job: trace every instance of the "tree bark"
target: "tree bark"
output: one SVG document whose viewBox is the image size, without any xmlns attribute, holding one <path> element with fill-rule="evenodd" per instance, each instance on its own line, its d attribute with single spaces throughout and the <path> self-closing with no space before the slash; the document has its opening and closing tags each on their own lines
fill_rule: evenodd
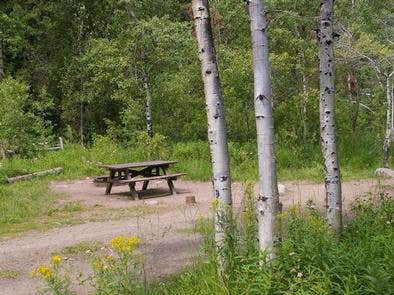
<svg viewBox="0 0 394 295">
<path fill-rule="evenodd" d="M 201 66 L 201 71 L 204 87 L 208 124 L 208 136 L 210 147 L 213 177 L 213 192 L 217 205 L 215 215 L 215 238 L 218 254 L 219 266 L 221 271 L 225 270 L 228 264 L 226 257 L 226 239 L 231 229 L 232 214 L 231 207 L 232 203 L 231 192 L 231 186 L 229 162 L 228 151 L 225 115 L 221 87 L 212 33 L 208 0 L 193 0 L 192 5 L 196 34 L 198 45 L 198 53 Z"/>
<path fill-rule="evenodd" d="M 146 99 L 145 112 L 146 118 L 147 134 L 151 137 L 153 136 L 153 132 L 152 113 L 152 97 L 149 79 L 149 75 L 146 73 L 144 73 L 143 82 L 146 93 Z"/>
<path fill-rule="evenodd" d="M 0 39 L 0 82 L 4 77 L 4 64 L 3 57 L 2 44 Z"/>
<path fill-rule="evenodd" d="M 277 215 L 279 211 L 279 196 L 277 182 L 275 155 L 274 130 L 272 94 L 268 45 L 268 41 L 266 31 L 267 26 L 266 23 L 264 7 L 264 1 L 260 0 L 252 0 L 248 2 L 249 9 L 253 51 L 254 75 L 254 99 L 258 149 L 259 173 L 259 181 L 260 189 L 257 202 L 258 234 L 259 246 L 261 250 L 266 251 L 269 260 L 275 257 L 275 248 L 279 241 L 279 236 Z"/>
<path fill-rule="evenodd" d="M 393 122 L 392 111 L 393 105 L 392 88 L 392 84 L 391 77 L 392 79 L 392 74 L 386 76 L 386 94 L 387 102 L 386 109 L 387 107 L 386 124 L 386 129 L 384 143 L 383 149 L 384 153 L 383 164 L 385 168 L 389 168 L 390 152 L 391 143 L 392 131 Z"/>
<path fill-rule="evenodd" d="M 335 72 L 335 66 L 333 48 L 333 0 L 320 0 L 320 25 L 318 33 L 320 81 L 320 122 L 321 144 L 324 162 L 326 201 L 326 214 L 328 223 L 335 233 L 340 234 L 342 227 L 342 208 L 341 187 L 340 170 L 336 142 L 335 104 L 335 86 L 334 82 Z"/>
</svg>

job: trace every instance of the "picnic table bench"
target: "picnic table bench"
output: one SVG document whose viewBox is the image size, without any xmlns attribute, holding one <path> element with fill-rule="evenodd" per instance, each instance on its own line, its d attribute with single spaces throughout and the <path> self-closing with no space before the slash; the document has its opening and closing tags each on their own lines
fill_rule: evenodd
<svg viewBox="0 0 394 295">
<path fill-rule="evenodd" d="M 106 189 L 105 194 L 110 195 L 113 184 L 128 184 L 132 196 L 140 198 L 136 186 L 136 182 L 143 182 L 142 190 L 146 190 L 148 187 L 149 181 L 165 179 L 172 195 L 177 193 L 174 186 L 173 181 L 179 177 L 185 175 L 185 173 L 178 173 L 170 174 L 168 169 L 171 164 L 177 163 L 177 161 L 156 160 L 158 161 L 151 161 L 128 163 L 122 164 L 100 165 L 101 168 L 109 169 L 109 176 L 99 177 L 96 179 L 106 183 Z"/>
</svg>

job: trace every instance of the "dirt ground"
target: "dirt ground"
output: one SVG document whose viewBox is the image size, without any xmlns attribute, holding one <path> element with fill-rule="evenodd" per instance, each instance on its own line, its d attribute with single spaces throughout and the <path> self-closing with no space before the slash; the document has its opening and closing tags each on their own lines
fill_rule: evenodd
<svg viewBox="0 0 394 295">
<path fill-rule="evenodd" d="M 65 248 L 84 242 L 99 242 L 106 243 L 112 238 L 119 235 L 135 235 L 141 237 L 141 245 L 140 250 L 146 257 L 145 273 L 150 277 L 162 277 L 180 270 L 186 266 L 192 264 L 198 254 L 201 238 L 191 230 L 199 218 L 209 216 L 211 200 L 211 183 L 205 182 L 177 181 L 175 185 L 180 194 L 169 196 L 165 183 L 159 181 L 151 184 L 149 189 L 144 194 L 142 200 L 133 200 L 128 197 L 127 186 L 114 187 L 112 196 L 104 196 L 104 187 L 95 186 L 90 179 L 73 181 L 53 182 L 50 188 L 56 192 L 65 193 L 65 202 L 73 201 L 82 203 L 87 207 L 98 207 L 111 209 L 130 208 L 137 206 L 149 208 L 154 207 L 160 208 L 155 214 L 142 214 L 137 217 L 91 222 L 58 228 L 42 232 L 29 232 L 10 238 L 5 237 L 0 239 L 0 273 L 12 270 L 16 274 L 14 278 L 0 278 L 0 294 L 8 295 L 29 294 L 38 294 L 37 289 L 41 285 L 38 281 L 29 277 L 29 272 L 39 265 L 47 262 L 53 253 L 61 251 Z M 311 199 L 319 208 L 323 208 L 324 200 L 324 185 L 306 182 L 284 182 L 285 190 L 281 195 L 281 201 L 285 209 L 294 204 L 304 204 Z M 354 200 L 369 193 L 377 193 L 384 191 L 393 196 L 394 180 L 368 179 L 343 183 L 344 207 L 347 211 Z M 72 268 L 75 273 L 82 271 L 88 274 L 90 270 L 88 260 L 84 255 L 70 255 L 64 257 L 66 266 Z M 243 197 L 244 185 L 236 182 L 233 186 L 233 195 L 235 207 L 239 210 Z M 76 283 L 77 294 L 87 294 L 89 290 L 88 284 L 80 286 Z M 185 202 L 185 196 L 195 196 L 196 204 L 188 206 Z"/>
</svg>

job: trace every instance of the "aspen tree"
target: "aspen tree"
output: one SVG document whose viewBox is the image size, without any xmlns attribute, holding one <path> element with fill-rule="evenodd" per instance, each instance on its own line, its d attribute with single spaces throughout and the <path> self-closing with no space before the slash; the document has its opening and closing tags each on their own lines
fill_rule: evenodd
<svg viewBox="0 0 394 295">
<path fill-rule="evenodd" d="M 194 21 L 198 46 L 198 54 L 201 65 L 201 72 L 204 85 L 204 89 L 208 122 L 208 136 L 210 147 L 212 165 L 214 201 L 215 207 L 215 239 L 218 252 L 219 267 L 221 271 L 225 270 L 228 264 L 226 260 L 226 239 L 230 233 L 232 216 L 231 205 L 232 205 L 230 172 L 225 118 L 223 101 L 218 66 L 217 67 L 216 57 L 210 20 L 209 4 L 208 0 L 193 0 L 192 5 Z"/>
<path fill-rule="evenodd" d="M 259 177 L 259 194 L 257 202 L 258 234 L 259 246 L 261 250 L 266 251 L 269 260 L 275 257 L 275 247 L 279 241 L 279 228 L 277 216 L 280 209 L 275 156 L 274 126 L 273 113 L 272 93 L 267 33 L 266 31 L 267 27 L 264 8 L 264 1 L 260 0 L 252 0 L 248 1 L 252 39 L 254 71 L 254 99 L 258 149 Z"/>
<path fill-rule="evenodd" d="M 333 0 L 320 0 L 320 23 L 317 38 L 318 36 L 320 81 L 320 124 L 321 146 L 324 162 L 325 183 L 326 197 L 326 217 L 329 225 L 335 233 L 340 234 L 342 227 L 342 207 L 341 186 L 340 171 L 336 141 L 335 103 L 335 64 L 333 48 Z"/>
</svg>

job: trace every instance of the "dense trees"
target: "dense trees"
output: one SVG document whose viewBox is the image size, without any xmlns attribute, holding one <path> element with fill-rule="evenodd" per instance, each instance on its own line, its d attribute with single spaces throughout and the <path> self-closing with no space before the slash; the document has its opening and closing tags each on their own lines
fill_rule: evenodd
<svg viewBox="0 0 394 295">
<path fill-rule="evenodd" d="M 146 130 L 145 107 L 146 95 L 143 70 L 148 70 L 152 102 L 152 119 L 155 132 L 163 134 L 172 140 L 182 141 L 205 139 L 206 125 L 197 59 L 192 38 L 191 18 L 188 13 L 189 1 L 90 1 L 62 1 L 16 0 L 0 2 L 1 39 L 5 74 L 20 78 L 30 85 L 29 94 L 32 100 L 39 101 L 51 98 L 56 106 L 44 114 L 44 119 L 50 122 L 55 133 L 60 135 L 69 134 L 69 140 L 79 141 L 80 125 L 80 101 L 84 104 L 84 134 L 88 143 L 94 133 L 105 134 L 109 131 L 118 139 L 129 142 L 133 130 Z M 307 0 L 292 2 L 281 0 L 269 0 L 266 5 L 272 74 L 273 99 L 275 107 L 277 142 L 282 145 L 306 147 L 319 142 L 319 121 L 316 100 L 318 89 L 317 43 L 315 31 L 317 24 L 317 1 Z M 392 4 L 369 0 L 357 1 L 353 10 L 350 1 L 337 2 L 334 29 L 340 36 L 336 43 L 338 60 L 336 77 L 338 137 L 345 141 L 352 133 L 352 118 L 356 105 L 356 97 L 349 101 L 347 75 L 351 69 L 357 79 L 360 107 L 357 117 L 355 139 L 366 132 L 382 143 L 385 131 L 386 91 L 383 79 L 378 79 L 370 62 L 355 51 L 383 62 L 386 68 L 392 65 L 391 21 Z M 217 49 L 218 61 L 223 70 L 222 77 L 229 140 L 243 142 L 255 138 L 252 79 L 248 15 L 242 1 L 212 1 L 212 27 Z M 145 60 L 140 59 L 143 51 Z"/>
</svg>

